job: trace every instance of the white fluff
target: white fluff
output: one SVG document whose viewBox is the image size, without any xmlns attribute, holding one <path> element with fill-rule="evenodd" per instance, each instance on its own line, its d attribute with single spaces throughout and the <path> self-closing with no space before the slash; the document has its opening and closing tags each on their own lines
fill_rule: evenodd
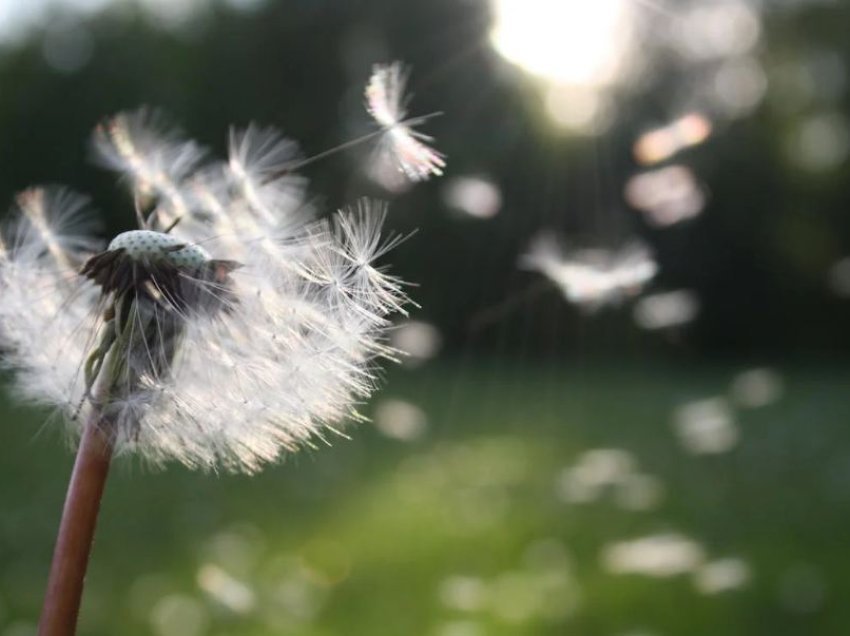
<svg viewBox="0 0 850 636">
<path fill-rule="evenodd" d="M 534 240 L 520 262 L 521 267 L 540 272 L 559 287 L 566 299 L 590 311 L 594 311 L 606 305 L 620 304 L 625 298 L 636 295 L 657 273 L 658 267 L 647 247 L 636 241 L 628 244 L 618 250 L 586 249 L 569 252 L 564 250 L 552 234 L 542 234 Z"/>
<path fill-rule="evenodd" d="M 327 220 L 312 221 L 303 203 L 304 180 L 283 171 L 294 155 L 296 147 L 273 130 L 252 127 L 231 133 L 229 161 L 200 165 L 204 152 L 192 142 L 181 138 L 148 110 L 118 115 L 97 129 L 95 147 L 103 163 L 127 175 L 137 200 L 147 198 L 150 209 L 167 212 L 151 217 L 158 231 L 180 219 L 169 236 L 188 245 L 201 246 L 212 258 L 236 261 L 242 266 L 231 274 L 232 296 L 228 311 L 212 316 L 187 313 L 178 351 L 169 372 L 139 377 L 134 390 L 104 407 L 114 421 L 116 452 L 137 452 L 157 465 L 175 459 L 192 468 L 251 472 L 357 418 L 356 407 L 376 388 L 375 360 L 393 355 L 384 342 L 390 314 L 401 311 L 406 300 L 401 283 L 374 264 L 398 241 L 381 239 L 384 206 L 366 201 Z M 103 326 L 103 302 L 99 287 L 75 274 L 76 268 L 97 249 L 68 223 L 68 200 L 48 196 L 41 226 L 24 223 L 6 232 L 0 248 L 0 344 L 8 353 L 4 362 L 17 370 L 18 386 L 27 397 L 61 408 L 76 435 L 92 400 L 86 399 L 82 363 L 96 345 Z"/>
<path fill-rule="evenodd" d="M 379 174 L 388 170 L 400 172 L 411 181 L 425 181 L 433 175 L 441 176 L 446 165 L 444 155 L 424 143 L 432 141 L 432 137 L 413 131 L 413 126 L 423 122 L 426 118 L 405 119 L 407 115 L 405 90 L 407 79 L 407 75 L 399 61 L 391 64 L 375 65 L 365 91 L 366 109 L 383 130 L 372 172 Z"/>
</svg>

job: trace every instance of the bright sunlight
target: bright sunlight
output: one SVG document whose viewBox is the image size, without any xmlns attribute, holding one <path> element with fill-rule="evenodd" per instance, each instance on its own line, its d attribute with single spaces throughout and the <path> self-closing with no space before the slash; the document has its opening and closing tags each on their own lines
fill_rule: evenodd
<svg viewBox="0 0 850 636">
<path fill-rule="evenodd" d="M 596 0 L 589 2 L 582 0 L 493 0 L 494 24 L 491 34 L 492 43 L 502 56 L 543 81 L 543 98 L 548 115 L 557 125 L 578 131 L 597 132 L 604 128 L 610 113 L 605 89 L 615 84 L 624 74 L 628 52 L 634 39 L 633 14 L 629 0 Z"/>
<path fill-rule="evenodd" d="M 531 73 L 553 82 L 586 86 L 602 86 L 615 81 L 622 68 L 624 53 L 630 38 L 628 0 L 596 0 L 589 2 L 582 0 L 494 0 L 495 19 L 492 41 L 502 55 Z"/>
</svg>

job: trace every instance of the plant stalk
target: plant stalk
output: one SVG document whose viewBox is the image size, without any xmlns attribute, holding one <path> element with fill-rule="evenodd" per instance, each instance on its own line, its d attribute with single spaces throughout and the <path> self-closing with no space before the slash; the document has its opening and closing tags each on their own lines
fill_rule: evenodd
<svg viewBox="0 0 850 636">
<path fill-rule="evenodd" d="M 94 409 L 88 418 L 84 427 L 66 497 L 49 575 L 46 594 L 38 629 L 38 636 L 71 636 L 75 635 L 85 576 L 90 555 L 97 518 L 113 451 L 113 444 L 103 430 L 104 423 L 98 409 Z"/>
</svg>

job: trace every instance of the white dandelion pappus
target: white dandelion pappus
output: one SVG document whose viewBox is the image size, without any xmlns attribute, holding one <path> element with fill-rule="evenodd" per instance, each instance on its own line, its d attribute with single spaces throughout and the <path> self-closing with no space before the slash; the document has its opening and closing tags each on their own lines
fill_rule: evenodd
<svg viewBox="0 0 850 636">
<path fill-rule="evenodd" d="M 19 195 L 11 212 L 11 222 L 4 226 L 0 235 L 0 345 L 4 350 L 0 361 L 5 367 L 17 369 L 16 380 L 22 396 L 32 401 L 60 405 L 67 410 L 82 397 L 82 391 L 70 380 L 77 374 L 86 344 L 80 335 L 90 320 L 90 308 L 96 304 L 98 295 L 94 289 L 81 284 L 75 270 L 97 246 L 97 242 L 87 236 L 97 225 L 85 211 L 88 200 L 65 189 L 52 187 L 29 189 Z"/>
<path fill-rule="evenodd" d="M 136 198 L 148 196 L 153 210 L 140 229 L 120 234 L 103 250 L 66 222 L 80 215 L 78 204 L 47 195 L 41 225 L 23 220 L 7 233 L 0 255 L 0 343 L 9 353 L 4 362 L 17 370 L 17 382 L 26 396 L 57 407 L 67 416 L 72 434 L 79 436 L 86 413 L 98 409 L 116 453 L 136 452 L 155 465 L 175 459 L 192 468 L 250 473 L 358 417 L 355 407 L 376 389 L 376 361 L 394 355 L 384 341 L 392 313 L 401 312 L 407 300 L 400 281 L 375 264 L 399 239 L 380 237 L 385 208 L 368 200 L 327 220 L 312 221 L 303 203 L 303 180 L 279 170 L 293 159 L 294 145 L 274 131 L 252 127 L 231 133 L 229 161 L 200 165 L 201 148 L 171 132 L 158 144 L 162 128 L 148 129 L 151 111 L 121 114 L 97 129 L 95 147 L 104 162 L 127 175 Z"/>
<path fill-rule="evenodd" d="M 383 130 L 377 151 L 375 172 L 379 173 L 389 165 L 396 171 L 400 171 L 411 181 L 425 181 L 433 175 L 437 176 L 442 175 L 445 164 L 445 156 L 424 143 L 434 141 L 431 137 L 415 131 L 412 127 L 425 121 L 426 117 L 407 119 L 405 88 L 407 81 L 407 73 L 400 62 L 375 65 L 365 91 L 366 109 Z"/>
<path fill-rule="evenodd" d="M 658 267 L 647 247 L 640 242 L 634 241 L 617 250 L 589 249 L 566 251 L 552 234 L 542 234 L 532 242 L 527 253 L 520 259 L 520 266 L 526 269 L 537 271 L 545 276 L 557 286 L 567 300 L 592 312 L 606 305 L 617 305 L 626 298 L 637 294 L 657 273 Z"/>
<path fill-rule="evenodd" d="M 183 139 L 180 130 L 173 126 L 156 110 L 144 107 L 132 112 L 120 113 L 97 126 L 91 141 L 96 160 L 104 167 L 119 172 L 129 179 L 137 199 L 137 206 L 154 200 L 159 204 L 155 212 L 164 220 L 172 220 L 186 213 L 187 201 L 177 185 L 181 180 L 194 171 L 204 158 L 206 152 L 193 141 Z"/>
<path fill-rule="evenodd" d="M 251 124 L 245 130 L 231 129 L 229 137 L 229 160 L 227 166 L 230 182 L 236 187 L 240 188 L 245 201 L 258 214 L 265 216 L 267 221 L 274 217 L 274 209 L 284 206 L 288 209 L 295 209 L 302 206 L 307 183 L 305 178 L 284 171 L 288 166 L 295 165 L 302 156 L 295 142 L 284 137 L 273 128 L 262 128 Z"/>
</svg>

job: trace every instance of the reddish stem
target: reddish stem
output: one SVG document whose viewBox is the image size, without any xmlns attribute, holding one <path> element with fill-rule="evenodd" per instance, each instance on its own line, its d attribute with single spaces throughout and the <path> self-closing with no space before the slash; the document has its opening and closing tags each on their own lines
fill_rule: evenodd
<svg viewBox="0 0 850 636">
<path fill-rule="evenodd" d="M 85 577 L 101 500 L 112 456 L 112 444 L 100 427 L 102 423 L 98 413 L 93 413 L 84 428 L 67 493 L 48 581 L 46 594 L 37 636 L 73 636 L 75 632 Z"/>
</svg>

